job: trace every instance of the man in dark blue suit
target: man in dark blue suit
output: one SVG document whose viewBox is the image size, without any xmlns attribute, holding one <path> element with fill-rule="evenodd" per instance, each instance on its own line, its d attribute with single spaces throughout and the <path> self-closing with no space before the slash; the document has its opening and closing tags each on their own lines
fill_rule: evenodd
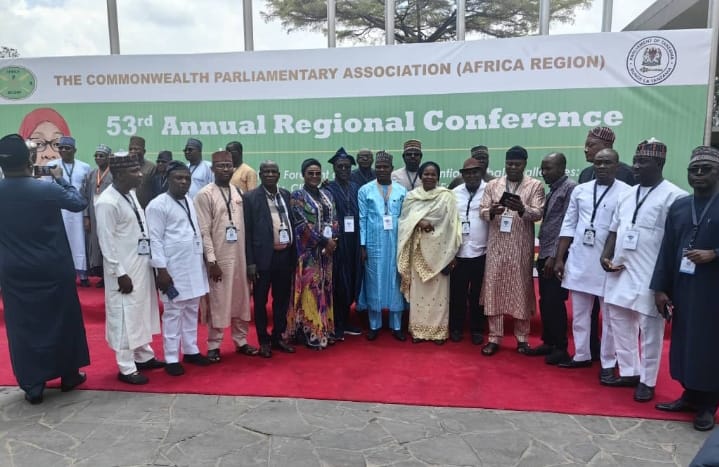
<svg viewBox="0 0 719 467">
<path fill-rule="evenodd" d="M 286 318 L 290 299 L 292 279 L 296 262 L 296 251 L 294 247 L 293 228 L 289 214 L 290 196 L 288 191 L 278 187 L 279 167 L 275 161 L 263 161 L 259 168 L 260 186 L 243 194 L 244 208 L 246 255 L 249 279 L 254 283 L 253 294 L 256 329 L 260 346 L 259 356 L 266 358 L 272 357 L 272 348 L 288 353 L 294 353 L 296 349 L 283 340 L 282 335 L 286 328 Z M 272 291 L 273 328 L 270 335 L 267 330 L 267 300 L 270 287 Z"/>
</svg>

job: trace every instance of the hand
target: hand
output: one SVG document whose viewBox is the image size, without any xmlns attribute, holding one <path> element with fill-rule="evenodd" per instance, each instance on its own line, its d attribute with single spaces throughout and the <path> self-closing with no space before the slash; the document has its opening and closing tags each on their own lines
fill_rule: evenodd
<svg viewBox="0 0 719 467">
<path fill-rule="evenodd" d="M 617 272 L 621 271 L 625 269 L 625 265 L 614 265 L 610 258 L 601 258 L 600 262 L 603 269 L 607 272 Z"/>
<path fill-rule="evenodd" d="M 553 270 L 555 275 L 560 281 L 563 280 L 565 265 L 564 261 L 560 258 L 555 260 L 554 266 Z M 545 264 L 545 268 L 546 270 L 546 266 Z"/>
<path fill-rule="evenodd" d="M 555 275 L 554 270 L 555 258 L 551 257 L 547 257 L 545 261 L 543 268 L 542 272 L 541 270 L 542 275 L 545 279 L 549 279 L 553 277 Z"/>
<path fill-rule="evenodd" d="M 209 268 L 208 272 L 211 279 L 215 282 L 221 282 L 222 280 L 222 271 L 220 267 L 218 266 L 216 262 L 214 262 L 209 264 Z"/>
<path fill-rule="evenodd" d="M 654 295 L 656 308 L 661 317 L 665 315 L 665 306 L 672 306 L 672 302 L 666 293 L 662 291 L 657 291 Z"/>
<path fill-rule="evenodd" d="M 366 247 L 364 246 L 360 246 L 360 248 L 361 262 L 363 263 L 367 261 L 367 254 Z"/>
<path fill-rule="evenodd" d="M 505 206 L 511 210 L 516 211 L 519 213 L 523 213 L 525 209 L 523 204 L 521 200 L 516 198 L 508 198 L 505 202 Z"/>
<path fill-rule="evenodd" d="M 693 249 L 687 251 L 685 255 L 691 261 L 696 264 L 703 264 L 708 263 L 713 261 L 716 257 L 714 250 L 701 250 Z"/>
<path fill-rule="evenodd" d="M 248 279 L 252 285 L 258 277 L 258 275 L 256 269 L 256 265 L 254 264 L 249 264 L 251 265 L 247 265 L 247 273 Z"/>
<path fill-rule="evenodd" d="M 332 255 L 336 249 L 337 246 L 336 241 L 334 238 L 330 238 L 332 239 L 328 239 L 324 249 L 326 255 Z"/>
<path fill-rule="evenodd" d="M 158 268 L 157 273 L 156 281 L 157 285 L 161 292 L 166 293 L 167 289 L 172 285 L 173 285 L 173 281 L 172 277 L 168 273 L 166 268 Z"/>
<path fill-rule="evenodd" d="M 83 224 L 85 232 L 89 233 L 91 230 L 91 225 L 90 218 L 88 217 L 84 217 L 83 220 Z"/>
<path fill-rule="evenodd" d="M 434 231 L 434 228 L 430 222 L 424 219 L 423 219 L 418 222 L 417 227 L 419 229 L 424 232 L 429 233 Z"/>
<path fill-rule="evenodd" d="M 55 180 L 61 179 L 63 175 L 63 171 L 62 167 L 58 164 L 58 165 L 49 169 L 52 176 Z"/>
<path fill-rule="evenodd" d="M 131 278 L 126 274 L 125 275 L 119 276 L 117 280 L 118 281 L 119 291 L 123 294 L 130 294 L 133 290 L 133 286 Z"/>
<path fill-rule="evenodd" d="M 492 216 L 500 215 L 504 212 L 506 208 L 501 204 L 497 203 L 493 203 L 489 211 Z"/>
</svg>

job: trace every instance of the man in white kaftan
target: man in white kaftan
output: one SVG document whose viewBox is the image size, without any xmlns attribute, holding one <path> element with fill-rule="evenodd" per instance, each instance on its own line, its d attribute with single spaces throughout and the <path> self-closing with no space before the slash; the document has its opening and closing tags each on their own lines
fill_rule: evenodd
<svg viewBox="0 0 719 467">
<path fill-rule="evenodd" d="M 165 365 L 156 359 L 151 345 L 152 335 L 160 332 L 159 310 L 153 270 L 150 264 L 149 238 L 146 220 L 134 190 L 141 183 L 142 175 L 138 158 L 132 155 L 109 157 L 109 163 L 113 178 L 113 184 L 100 194 L 95 205 L 95 213 L 97 221 L 97 236 L 103 256 L 103 268 L 105 285 L 106 329 L 106 339 L 111 349 L 115 351 L 117 364 L 119 368 L 118 379 L 129 384 L 144 384 L 148 382 L 147 377 L 139 373 L 138 369 L 160 368 Z"/>
<path fill-rule="evenodd" d="M 202 159 L 202 142 L 194 138 L 189 138 L 184 149 L 185 156 L 188 162 L 187 165 L 191 174 L 191 185 L 189 189 L 189 196 L 192 200 L 200 190 L 205 186 L 213 182 L 214 178 L 211 168 L 211 163 Z"/>
</svg>

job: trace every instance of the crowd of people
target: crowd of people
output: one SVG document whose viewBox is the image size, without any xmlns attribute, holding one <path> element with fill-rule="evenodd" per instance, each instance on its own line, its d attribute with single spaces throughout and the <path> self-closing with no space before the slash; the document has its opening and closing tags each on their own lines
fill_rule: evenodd
<svg viewBox="0 0 719 467">
<path fill-rule="evenodd" d="M 713 357 L 712 337 L 719 333 L 719 317 L 709 293 L 719 277 L 719 207 L 719 150 L 701 145 L 691 153 L 687 175 L 692 195 L 662 177 L 668 147 L 654 138 L 638 143 L 631 167 L 620 162 L 611 128 L 591 128 L 584 143 L 587 166 L 576 183 L 566 175 L 566 156 L 555 151 L 541 160 L 543 182 L 526 175 L 528 153 L 521 145 L 507 149 L 501 178 L 489 175 L 489 148 L 475 145 L 449 187 L 440 186 L 440 165 L 424 159 L 419 140 L 404 142 L 401 168 L 389 152 L 361 149 L 354 158 L 341 147 L 329 160 L 335 180 L 322 180 L 322 163 L 314 157 L 301 162 L 302 187 L 291 193 L 280 187 L 280 167 L 268 159 L 255 170 L 243 162 L 243 146 L 235 141 L 203 160 L 201 140 L 189 138 L 183 151 L 187 162 L 174 160 L 170 151 L 160 151 L 155 165 L 145 158 L 145 140 L 133 135 L 125 152 L 100 144 L 95 151 L 95 169 L 75 158 L 76 141 L 67 135 L 58 139 L 59 158 L 50 162 L 47 178 L 34 173 L 33 144 L 14 134 L 0 139 L 0 163 L 6 180 L 0 181 L 0 278 L 13 371 L 30 404 L 41 403 L 45 382 L 60 376 L 63 391 L 84 383 L 89 356 L 75 280 L 84 288 L 95 275 L 105 290 L 106 340 L 117 356 L 118 380 L 130 384 L 148 383 L 147 370 L 163 368 L 172 377 L 184 374 L 183 364 L 205 366 L 218 363 L 226 327 L 238 354 L 271 358 L 273 351 L 294 353 L 298 344 L 320 351 L 362 331 L 350 310 L 366 318 L 366 340 L 373 341 L 380 336 L 384 315 L 393 339 L 439 344 L 462 341 L 467 320 L 471 340 L 487 358 L 499 352 L 506 316 L 511 316 L 517 352 L 569 370 L 600 364 L 599 383 L 611 387 L 633 387 L 636 402 L 653 401 L 667 320 L 672 322 L 670 372 L 685 388 L 678 400 L 656 404 L 658 410 L 695 412 L 694 428 L 712 429 L 719 399 L 719 360 Z M 536 309 L 534 268 L 537 272 L 543 344 L 529 346 L 530 320 Z M 574 355 L 569 353 L 567 300 L 571 294 Z M 164 361 L 156 359 L 151 336 L 162 333 Z M 252 301 L 259 348 L 248 343 Z M 206 354 L 198 346 L 198 322 L 207 327 Z M 272 292 L 272 326 L 269 330 L 267 303 Z"/>
</svg>

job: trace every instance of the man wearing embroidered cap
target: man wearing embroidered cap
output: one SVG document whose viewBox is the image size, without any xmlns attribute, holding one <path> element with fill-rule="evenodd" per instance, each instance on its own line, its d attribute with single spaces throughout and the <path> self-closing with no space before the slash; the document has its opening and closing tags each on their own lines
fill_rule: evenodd
<svg viewBox="0 0 719 467">
<path fill-rule="evenodd" d="M 78 369 L 89 364 L 89 356 L 82 314 L 75 284 L 74 266 L 60 209 L 81 213 L 88 203 L 77 189 L 63 178 L 61 168 L 54 165 L 51 171 L 55 183 L 42 183 L 32 178 L 32 167 L 27 146 L 20 135 L 9 135 L 0 139 L 0 163 L 6 178 L 0 181 L 0 219 L 7 220 L 0 223 L 0 281 L 3 287 L 4 315 L 7 331 L 10 361 L 19 385 L 25 392 L 25 399 L 32 404 L 41 404 L 46 381 L 61 377 L 61 389 L 68 392 L 87 378 Z"/>
<path fill-rule="evenodd" d="M 675 201 L 668 212 L 665 233 L 650 285 L 654 293 L 655 303 L 658 310 L 674 307 L 670 353 L 670 370 L 672 378 L 680 382 L 684 389 L 680 398 L 674 401 L 657 404 L 656 409 L 673 412 L 686 411 L 695 412 L 694 427 L 701 431 L 711 430 L 715 423 L 715 415 L 719 401 L 719 361 L 716 350 L 716 339 L 719 334 L 719 316 L 717 312 L 715 289 L 719 281 L 719 215 L 719 151 L 713 147 L 701 146 L 693 150 L 688 168 L 688 180 L 694 191 L 693 195 Z"/>
<path fill-rule="evenodd" d="M 649 287 L 665 229 L 665 220 L 670 207 L 676 200 L 687 195 L 685 191 L 663 178 L 662 174 L 667 152 L 665 144 L 653 138 L 639 143 L 633 159 L 633 169 L 640 183 L 626 192 L 616 206 L 606 242 L 601 257 L 602 268 L 608 272 L 604 289 L 605 314 L 612 320 L 619 374 L 602 377 L 600 383 L 609 386 L 635 386 L 634 399 L 639 402 L 646 402 L 653 399 L 662 351 L 665 320 L 656 308 L 653 294 Z M 641 355 L 637 344 L 641 333 Z"/>
<path fill-rule="evenodd" d="M 489 223 L 485 279 L 482 291 L 482 300 L 489 325 L 489 342 L 482 350 L 483 355 L 490 356 L 497 352 L 504 333 L 503 324 L 504 314 L 514 317 L 514 332 L 517 342 L 517 351 L 525 355 L 530 348 L 528 341 L 530 319 L 536 308 L 533 279 L 534 247 L 534 223 L 542 219 L 545 197 L 542 183 L 524 174 L 528 156 L 527 152 L 522 146 L 514 146 L 507 151 L 505 165 L 506 176 L 491 180 L 485 189 L 480 205 L 480 217 Z"/>
<path fill-rule="evenodd" d="M 206 185 L 213 182 L 214 180 L 210 162 L 202 160 L 202 142 L 194 138 L 189 138 L 184 149 L 185 157 L 188 161 L 187 165 L 191 174 L 191 185 L 188 194 L 191 199 Z"/>
<path fill-rule="evenodd" d="M 63 218 L 76 270 L 80 281 L 80 286 L 89 287 L 87 271 L 87 260 L 85 244 L 85 234 L 83 212 L 74 212 L 62 210 Z M 47 163 L 48 166 L 61 166 L 63 170 L 63 177 L 79 191 L 82 192 L 84 182 L 92 169 L 88 164 L 75 158 L 76 150 L 76 143 L 74 137 L 64 136 L 59 139 L 58 147 L 61 158 L 53 160 Z"/>
<path fill-rule="evenodd" d="M 160 319 L 154 275 L 150 262 L 149 231 L 143 210 L 140 205 L 135 190 L 142 182 L 143 175 L 138 154 L 119 152 L 107 159 L 113 179 L 112 185 L 99 195 L 95 208 L 98 229 L 97 234 L 102 253 L 105 285 L 106 339 L 110 348 L 114 350 L 119 371 L 117 377 L 120 381 L 130 384 L 146 384 L 149 378 L 137 371 L 163 367 L 165 362 L 157 361 L 151 345 L 152 335 L 160 333 Z"/>
<path fill-rule="evenodd" d="M 329 183 L 326 188 L 333 196 L 335 203 L 340 232 L 337 249 L 334 254 L 333 263 L 333 278 L 334 284 L 333 293 L 335 340 L 344 340 L 344 334 L 359 335 L 361 330 L 349 323 L 349 313 L 351 305 L 355 302 L 359 291 L 362 274 L 362 266 L 360 258 L 359 238 L 358 185 L 350 179 L 351 167 L 356 164 L 354 159 L 342 146 L 328 162 L 333 165 L 336 179 Z"/>
<path fill-rule="evenodd" d="M 376 179 L 375 171 L 372 167 L 373 161 L 373 155 L 372 150 L 365 148 L 359 150 L 356 157 L 358 168 L 353 170 L 351 174 L 351 180 L 358 184 L 361 188 L 363 185 Z"/>
<path fill-rule="evenodd" d="M 392 172 L 392 180 L 400 184 L 409 192 L 416 187 L 421 185 L 418 174 L 418 169 L 423 156 L 421 146 L 421 142 L 417 140 L 412 139 L 404 142 L 403 159 L 406 166 Z"/>
<path fill-rule="evenodd" d="M 93 169 L 88 175 L 83 186 L 83 194 L 88 201 L 88 206 L 84 212 L 84 227 L 86 235 L 87 261 L 87 265 L 88 275 L 92 276 L 101 277 L 96 287 L 100 288 L 104 285 L 102 268 L 103 262 L 102 252 L 100 250 L 97 235 L 97 223 L 94 205 L 96 200 L 104 190 L 112 184 L 112 175 L 108 163 L 108 159 L 112 152 L 111 148 L 101 143 L 96 149 L 94 157 L 97 168 Z"/>
<path fill-rule="evenodd" d="M 487 146 L 481 145 L 470 148 L 470 157 L 478 161 L 481 174 L 481 178 L 485 183 L 495 178 L 488 172 L 489 156 L 489 152 Z M 453 189 L 464 183 L 464 180 L 461 173 L 451 181 L 448 186 L 449 189 Z"/>
</svg>

